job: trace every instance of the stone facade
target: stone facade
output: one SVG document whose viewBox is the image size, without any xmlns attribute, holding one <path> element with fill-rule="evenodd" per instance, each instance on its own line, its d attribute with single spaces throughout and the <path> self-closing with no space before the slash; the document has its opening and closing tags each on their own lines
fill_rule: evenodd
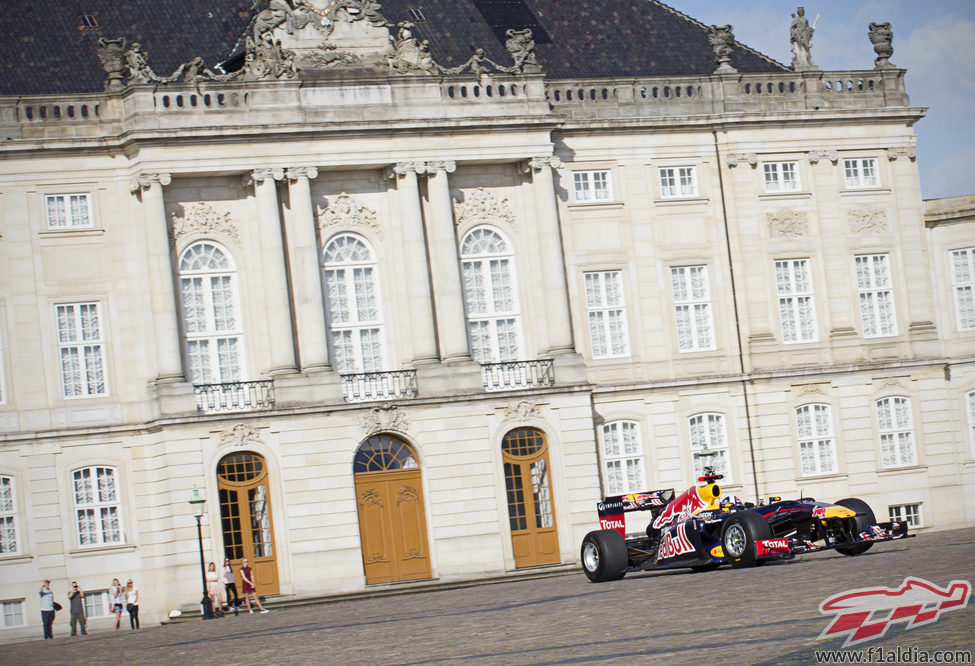
<svg viewBox="0 0 975 666">
<path fill-rule="evenodd" d="M 694 418 L 718 416 L 707 442 L 724 450 L 727 491 L 750 499 L 773 494 L 864 498 L 878 514 L 917 510 L 920 530 L 975 524 L 973 433 L 975 413 L 975 326 L 959 316 L 951 253 L 965 250 L 974 262 L 971 202 L 921 202 L 911 125 L 924 114 L 908 102 L 901 70 L 740 73 L 726 67 L 709 76 L 608 80 L 549 80 L 521 45 L 511 71 L 433 73 L 398 62 L 413 52 L 401 45 L 386 55 L 398 64 L 384 75 L 252 76 L 244 80 L 123 84 L 116 70 L 105 94 L 0 98 L 0 387 L 0 474 L 7 482 L 14 551 L 0 554 L 0 599 L 26 599 L 27 635 L 34 632 L 37 581 L 80 581 L 86 590 L 102 589 L 116 576 L 134 577 L 144 593 L 143 615 L 149 622 L 199 599 L 198 545 L 189 498 L 195 486 L 207 499 L 202 541 L 207 560 L 224 558 L 217 464 L 234 451 L 257 453 L 267 465 L 276 573 L 280 594 L 331 594 L 367 586 L 353 463 L 361 444 L 376 433 L 392 435 L 412 446 L 421 475 L 431 575 L 444 580 L 502 573 L 516 568 L 501 442 L 516 428 L 536 428 L 546 437 L 559 563 L 573 563 L 609 483 L 603 428 L 615 423 L 634 423 L 643 488 L 685 487 L 694 481 Z M 238 381 L 261 396 L 230 404 L 219 382 L 192 384 L 180 257 L 202 241 L 231 256 L 241 349 Z M 340 234 L 354 234 L 374 252 L 385 364 L 366 378 L 338 370 L 322 251 Z M 494 366 L 472 354 L 465 318 L 461 240 L 477 229 L 492 229 L 509 244 L 520 363 Z M 65 397 L 63 305 L 96 303 L 105 376 L 95 396 Z M 109 543 L 80 545 L 76 472 L 92 468 L 114 469 L 120 537 Z M 690 299 L 708 313 L 710 339 L 685 340 L 674 284 L 681 271 L 703 266 L 707 293 Z M 808 405 L 827 405 L 832 461 L 812 461 L 802 456 L 796 411 Z M 594 276 L 620 281 L 610 353 L 600 352 L 599 297 L 586 286 Z M 88 223 L 51 224 L 51 206 L 86 194 Z M 878 294 L 892 307 L 879 332 L 867 332 L 859 303 Z M 882 256 L 888 283 L 858 287 L 860 258 Z M 885 459 L 886 436 L 911 438 L 913 456 Z M 789 303 L 812 304 L 798 315 L 808 328 L 787 341 Z M 896 398 L 908 422 L 881 423 L 879 402 Z M 798 290 L 778 278 L 786 270 L 806 270 L 808 283 Z"/>
</svg>

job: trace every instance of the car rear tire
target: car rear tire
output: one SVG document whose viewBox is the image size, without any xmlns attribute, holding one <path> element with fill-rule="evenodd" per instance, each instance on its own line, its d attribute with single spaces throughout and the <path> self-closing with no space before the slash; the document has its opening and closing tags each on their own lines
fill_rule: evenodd
<svg viewBox="0 0 975 666">
<path fill-rule="evenodd" d="M 757 561 L 756 541 L 773 537 L 772 532 L 766 520 L 760 515 L 752 511 L 742 511 L 735 514 L 728 519 L 723 527 L 721 536 L 722 550 L 727 561 L 735 568 L 741 568 L 755 566 Z"/>
<path fill-rule="evenodd" d="M 601 530 L 588 533 L 583 541 L 581 551 L 581 558 L 583 570 L 590 581 L 595 583 L 619 580 L 625 575 L 625 571 L 628 564 L 628 554 L 625 540 L 616 530 Z"/>
<path fill-rule="evenodd" d="M 855 535 L 860 533 L 868 526 L 876 523 L 875 515 L 867 503 L 857 498 L 847 498 L 836 501 L 836 504 L 849 509 L 857 513 L 857 515 L 854 519 L 855 529 Z M 873 542 L 866 542 L 847 546 L 838 547 L 835 549 L 843 555 L 852 556 L 861 554 L 872 548 Z"/>
</svg>

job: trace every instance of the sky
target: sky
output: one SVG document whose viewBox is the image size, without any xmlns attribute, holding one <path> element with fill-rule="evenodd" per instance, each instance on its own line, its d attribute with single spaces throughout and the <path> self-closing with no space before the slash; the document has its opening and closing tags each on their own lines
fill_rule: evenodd
<svg viewBox="0 0 975 666">
<path fill-rule="evenodd" d="M 797 7 L 801 5 L 810 24 L 816 23 L 812 46 L 812 63 L 827 71 L 872 69 L 876 55 L 867 35 L 869 23 L 891 22 L 894 50 L 889 62 L 906 71 L 906 88 L 912 106 L 928 107 L 927 115 L 914 125 L 923 199 L 928 199 L 975 194 L 975 0 L 807 0 L 803 1 L 769 0 L 662 0 L 666 4 L 707 25 L 732 25 L 736 40 L 788 66 L 792 62 L 788 30 Z"/>
</svg>

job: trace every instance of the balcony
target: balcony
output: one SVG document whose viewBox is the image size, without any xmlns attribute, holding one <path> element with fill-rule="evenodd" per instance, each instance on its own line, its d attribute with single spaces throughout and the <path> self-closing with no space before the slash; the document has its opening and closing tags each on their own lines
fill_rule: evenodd
<svg viewBox="0 0 975 666">
<path fill-rule="evenodd" d="M 514 390 L 552 386 L 555 382 L 554 361 L 550 359 L 542 360 L 521 361 L 481 364 L 484 390 L 489 392 Z"/>
<path fill-rule="evenodd" d="M 407 398 L 413 398 L 417 396 L 417 378 L 415 370 L 402 370 L 398 371 L 390 371 L 344 374 L 340 376 L 344 401 L 349 403 Z"/>
<path fill-rule="evenodd" d="M 273 409 L 274 403 L 273 381 L 269 380 L 260 381 L 233 382 L 216 384 L 194 385 L 197 411 L 202 414 L 215 413 L 240 412 Z"/>
</svg>

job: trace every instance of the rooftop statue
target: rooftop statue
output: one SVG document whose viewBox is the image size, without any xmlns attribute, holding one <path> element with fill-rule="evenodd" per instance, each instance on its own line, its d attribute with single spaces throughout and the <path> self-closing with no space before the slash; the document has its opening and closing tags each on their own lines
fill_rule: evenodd
<svg viewBox="0 0 975 666">
<path fill-rule="evenodd" d="M 878 57 L 875 60 L 875 68 L 879 69 L 894 68 L 893 64 L 888 61 L 893 52 L 892 41 L 893 37 L 889 22 L 881 23 L 870 22 L 869 26 L 868 33 L 869 38 Z"/>
<path fill-rule="evenodd" d="M 732 47 L 734 43 L 734 38 L 731 25 L 726 25 L 722 27 L 712 25 L 708 27 L 708 39 L 714 51 L 714 55 L 718 65 L 715 73 L 732 73 L 737 71 L 730 63 L 730 56 Z"/>
<path fill-rule="evenodd" d="M 270 0 L 268 7 L 260 11 L 254 21 L 253 36 L 255 42 L 259 41 L 262 33 L 266 31 L 271 31 L 282 25 L 288 34 L 293 34 L 295 30 L 303 28 L 309 22 L 309 15 L 307 11 L 296 12 L 287 0 Z M 259 6 L 260 0 L 256 0 L 251 8 L 251 12 Z"/>
<path fill-rule="evenodd" d="M 542 71 L 536 60 L 535 45 L 532 30 L 527 28 L 520 30 L 510 29 L 506 30 L 506 48 L 512 55 L 514 59 L 514 69 L 519 73 L 538 73 Z"/>
<path fill-rule="evenodd" d="M 811 47 L 814 28 L 810 26 L 805 16 L 804 8 L 800 6 L 797 10 L 797 14 L 792 15 L 793 19 L 790 30 L 790 39 L 793 56 L 792 66 L 794 70 L 799 71 L 817 68 L 811 63 Z"/>
<path fill-rule="evenodd" d="M 414 24 L 407 21 L 398 24 L 398 30 L 396 38 L 390 37 L 395 53 L 386 58 L 388 69 L 396 73 L 408 73 L 419 72 L 433 74 L 438 73 L 438 67 L 430 54 L 428 39 L 421 42 L 414 37 L 412 31 Z"/>
</svg>

